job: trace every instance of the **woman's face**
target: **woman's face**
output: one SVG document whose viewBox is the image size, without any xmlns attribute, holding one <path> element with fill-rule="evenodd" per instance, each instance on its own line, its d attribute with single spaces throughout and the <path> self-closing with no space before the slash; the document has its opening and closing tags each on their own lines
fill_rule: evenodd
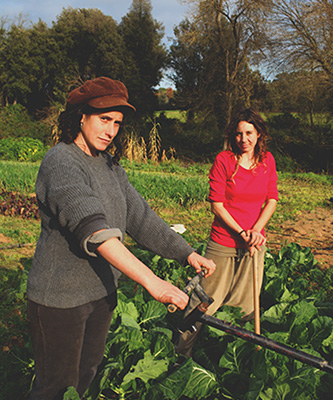
<svg viewBox="0 0 333 400">
<path fill-rule="evenodd" d="M 92 115 L 83 114 L 81 121 L 81 130 L 74 142 L 88 155 L 96 157 L 98 152 L 106 150 L 116 136 L 123 121 L 123 114 L 118 111 L 111 111 L 97 114 L 90 114 Z"/>
<path fill-rule="evenodd" d="M 237 130 L 235 137 L 235 141 L 242 154 L 247 153 L 252 156 L 259 137 L 260 137 L 260 133 L 258 133 L 254 125 L 245 121 L 241 121 L 238 125 Z"/>
</svg>

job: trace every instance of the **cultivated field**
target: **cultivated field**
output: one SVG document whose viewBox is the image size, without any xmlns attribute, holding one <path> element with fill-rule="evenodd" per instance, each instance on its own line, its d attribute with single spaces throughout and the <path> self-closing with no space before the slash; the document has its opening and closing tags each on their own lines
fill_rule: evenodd
<svg viewBox="0 0 333 400">
<path fill-rule="evenodd" d="M 91 390 L 85 399 L 204 399 L 208 400 L 227 399 L 327 399 L 333 383 L 331 374 L 262 348 L 259 353 L 254 345 L 207 326 L 197 343 L 193 359 L 186 360 L 175 355 L 172 342 L 172 330 L 182 316 L 181 312 L 167 314 L 166 307 L 151 299 L 148 294 L 126 279 L 122 279 L 119 292 L 119 304 L 111 326 L 104 362 Z M 332 212 L 332 177 L 325 175 L 279 173 L 279 187 L 280 199 L 276 212 L 267 228 L 269 250 L 266 257 L 265 277 L 261 297 L 261 321 L 262 335 L 306 352 L 333 363 L 333 335 L 332 240 L 331 236 Z M 2 317 L 0 332 L 2 347 L 0 366 L 0 399 L 27 399 L 33 373 L 33 360 L 27 322 L 25 297 L 26 279 L 39 233 L 39 223 L 34 195 L 34 186 L 39 164 L 0 162 L 0 200 L 2 213 L 0 218 L 0 310 Z M 176 161 L 161 163 L 134 164 L 125 160 L 123 164 L 132 183 L 147 200 L 160 216 L 170 224 L 184 224 L 187 230 L 184 234 L 186 240 L 203 253 L 208 236 L 212 219 L 207 201 L 209 164 L 182 164 Z M 163 259 L 137 247 L 129 237 L 125 243 L 156 273 L 182 287 L 193 272 L 188 268 L 182 268 L 175 262 Z M 223 307 L 216 316 L 239 326 L 241 314 L 238 310 Z M 66 398 L 74 400 L 79 398 L 70 390 Z M 253 323 L 249 321 L 244 328 L 253 331 Z"/>
</svg>

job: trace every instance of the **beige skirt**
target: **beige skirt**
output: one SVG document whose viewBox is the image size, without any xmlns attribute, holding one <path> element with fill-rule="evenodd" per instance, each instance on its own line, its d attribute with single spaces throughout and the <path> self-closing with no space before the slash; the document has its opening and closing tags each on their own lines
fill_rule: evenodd
<svg viewBox="0 0 333 400">
<path fill-rule="evenodd" d="M 221 306 L 226 305 L 236 307 L 240 307 L 244 313 L 243 317 L 244 321 L 253 319 L 254 311 L 253 280 L 253 270 L 255 257 L 257 258 L 258 268 L 258 290 L 260 291 L 262 285 L 264 265 L 265 246 L 262 246 L 255 256 L 251 257 L 248 251 L 244 249 L 236 249 L 223 246 L 209 239 L 206 251 L 205 257 L 214 261 L 216 265 L 216 270 L 210 277 L 202 279 L 201 285 L 208 296 L 212 297 L 214 301 L 209 307 L 206 314 L 213 315 Z M 197 323 L 197 331 L 192 334 L 188 332 L 182 334 L 179 341 L 176 346 L 176 351 L 189 356 L 200 328 L 201 324 Z M 185 311 L 185 317 L 201 302 L 194 292 Z"/>
</svg>

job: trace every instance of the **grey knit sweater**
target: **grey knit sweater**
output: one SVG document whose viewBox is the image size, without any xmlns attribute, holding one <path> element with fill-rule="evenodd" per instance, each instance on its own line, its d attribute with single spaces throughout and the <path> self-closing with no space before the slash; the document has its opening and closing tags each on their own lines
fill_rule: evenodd
<svg viewBox="0 0 333 400">
<path fill-rule="evenodd" d="M 129 182 L 125 171 L 121 166 L 113 164 L 111 155 L 100 153 L 97 158 L 86 155 L 76 144 L 60 143 L 49 150 L 41 164 L 36 184 L 36 192 L 41 218 L 41 233 L 37 245 L 31 269 L 29 273 L 27 294 L 29 299 L 40 304 L 52 307 L 67 308 L 78 306 L 101 298 L 115 291 L 120 272 L 101 257 L 87 248 L 87 239 L 95 232 L 106 228 L 108 237 L 117 237 L 123 241 L 126 232 L 142 246 L 164 257 L 174 259 L 183 264 L 188 256 L 194 251 L 181 236 L 176 233 L 160 218 L 156 214 Z"/>
</svg>

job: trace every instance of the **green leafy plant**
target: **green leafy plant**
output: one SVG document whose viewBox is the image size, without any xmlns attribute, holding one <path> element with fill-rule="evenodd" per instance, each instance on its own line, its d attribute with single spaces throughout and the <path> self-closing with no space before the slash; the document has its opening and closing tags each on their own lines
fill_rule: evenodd
<svg viewBox="0 0 333 400">
<path fill-rule="evenodd" d="M 29 113 L 25 107 L 20 104 L 11 104 L 0 108 L 0 139 L 7 138 L 20 139 L 26 137 L 37 139 L 44 144 L 50 144 L 51 134 L 51 127 L 44 123 L 45 122 L 35 120 Z"/>
<path fill-rule="evenodd" d="M 259 349 L 253 344 L 232 336 L 216 328 L 204 326 L 194 348 L 193 359 L 187 359 L 175 353 L 173 339 L 175 328 L 183 316 L 181 311 L 169 315 L 166 307 L 153 299 L 147 292 L 125 277 L 120 282 L 118 305 L 115 311 L 107 341 L 104 360 L 92 385 L 84 396 L 84 400 L 111 399 L 141 400 L 154 399 L 188 400 L 253 399 L 264 400 L 279 399 L 326 400 L 331 392 L 333 381 L 332 375 L 293 359 L 264 348 Z M 333 306 L 330 295 L 331 272 L 323 271 L 328 283 L 317 270 L 321 271 L 309 253 L 309 249 L 289 244 L 276 253 L 267 253 L 264 282 L 261 295 L 261 328 L 263 336 L 333 363 Z M 6 347 L 0 362 L 0 371 L 4 379 L 0 392 L 8 398 L 27 398 L 33 371 L 32 353 L 26 318 L 25 287 L 29 264 L 25 270 L 8 272 L 4 270 L 0 273 L 1 295 L 1 314 L 3 318 L 0 328 L 2 342 Z M 156 257 L 142 248 L 135 253 L 141 258 L 158 274 L 165 279 L 176 280 L 178 287 L 183 287 L 192 269 L 181 267 L 178 263 Z M 232 307 L 222 307 L 214 316 L 237 325 L 241 324 L 241 311 Z M 75 399 L 76 393 L 74 388 L 68 388 L 65 399 Z M 200 242 L 196 246 L 199 253 L 204 252 L 205 244 Z M 253 322 L 247 322 L 244 328 L 254 332 Z M 300 283 L 300 270 L 305 277 L 306 285 Z M 20 375 L 19 384 L 15 381 Z"/>
<path fill-rule="evenodd" d="M 108 399 L 200 399 L 314 399 L 325 399 L 332 377 L 326 373 L 295 360 L 263 348 L 259 350 L 252 344 L 206 325 L 195 346 L 193 359 L 186 359 L 175 354 L 171 340 L 174 328 L 181 317 L 168 315 L 165 307 L 154 300 L 142 289 L 126 283 L 120 289 L 120 299 L 111 328 L 104 362 L 99 375 L 87 395 L 87 399 L 94 400 L 101 395 Z M 298 282 L 299 276 L 293 272 L 301 268 L 313 271 L 315 264 L 307 249 L 292 244 L 284 247 L 276 254 L 267 253 L 266 262 L 267 272 L 264 285 L 261 323 L 264 336 L 329 361 L 333 359 L 333 343 L 332 336 L 333 320 L 328 311 L 333 308 L 327 297 L 328 291 L 318 292 L 315 286 L 310 285 L 302 291 Z M 137 254 L 158 274 L 166 280 L 176 275 L 182 286 L 186 274 L 175 272 L 183 269 L 176 263 L 165 261 L 141 249 Z M 222 307 L 214 316 L 238 325 L 241 321 L 241 311 L 232 307 Z M 244 329 L 254 331 L 253 322 L 247 322 Z M 204 251 L 204 244 L 198 244 L 198 252 Z M 319 283 L 321 275 L 311 277 Z M 317 307 L 325 302 L 326 307 Z M 286 278 L 281 284 L 281 276 Z"/>
<path fill-rule="evenodd" d="M 5 138 L 0 140 L 0 158 L 4 160 L 21 161 L 36 161 L 41 160 L 44 156 L 47 150 L 44 145 L 40 140 L 27 137 L 24 137 L 19 139 L 11 138 Z"/>
<path fill-rule="evenodd" d="M 27 270 L 9 271 L 2 269 L 0 271 L 0 312 L 1 316 L 0 329 L 1 355 L 0 360 L 0 373 L 2 378 L 0 384 L 0 399 L 3 400 L 13 398 L 27 398 L 31 379 L 33 375 L 33 370 L 34 364 L 32 354 L 32 346 L 28 327 L 25 296 L 27 279 Z"/>
</svg>

